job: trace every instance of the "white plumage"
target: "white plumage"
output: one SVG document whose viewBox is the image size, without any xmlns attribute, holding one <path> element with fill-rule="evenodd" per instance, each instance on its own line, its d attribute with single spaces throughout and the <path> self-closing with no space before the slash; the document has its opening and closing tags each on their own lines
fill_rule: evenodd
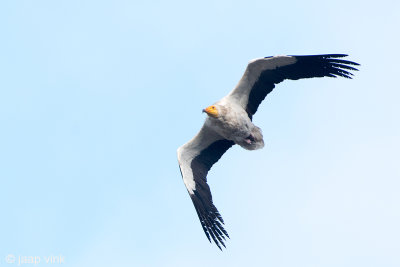
<svg viewBox="0 0 400 267">
<path fill-rule="evenodd" d="M 272 91 L 276 84 L 286 79 L 298 80 L 303 78 L 324 77 L 335 77 L 339 76 L 348 78 L 352 75 L 349 71 L 358 69 L 350 66 L 359 64 L 338 58 L 348 56 L 340 54 L 329 54 L 325 55 L 299 56 L 279 56 L 256 59 L 249 62 L 244 74 L 235 88 L 226 96 L 211 106 L 203 110 L 208 115 L 199 133 L 190 141 L 178 148 L 177 153 L 180 168 L 184 183 L 192 200 L 204 231 L 209 241 L 213 240 L 218 247 L 224 246 L 225 237 L 229 237 L 223 226 L 224 221 L 213 203 L 210 189 L 207 183 L 207 173 L 211 168 L 232 145 L 237 144 L 246 149 L 250 150 L 261 149 L 264 145 L 263 137 L 260 129 L 252 123 L 252 118 L 266 95 Z"/>
</svg>

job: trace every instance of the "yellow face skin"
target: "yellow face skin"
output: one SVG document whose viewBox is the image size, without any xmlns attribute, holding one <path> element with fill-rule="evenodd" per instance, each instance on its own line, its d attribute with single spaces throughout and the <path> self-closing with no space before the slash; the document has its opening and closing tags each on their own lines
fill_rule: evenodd
<svg viewBox="0 0 400 267">
<path fill-rule="evenodd" d="M 208 107 L 204 109 L 203 108 L 203 112 L 205 112 L 210 116 L 216 118 L 218 117 L 218 112 L 217 108 L 213 105 Z"/>
</svg>

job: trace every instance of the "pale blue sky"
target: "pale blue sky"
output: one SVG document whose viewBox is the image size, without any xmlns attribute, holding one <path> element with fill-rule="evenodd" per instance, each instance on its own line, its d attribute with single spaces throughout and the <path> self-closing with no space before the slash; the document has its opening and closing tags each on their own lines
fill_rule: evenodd
<svg viewBox="0 0 400 267">
<path fill-rule="evenodd" d="M 204 1 L 193 3 L 186 1 L 77 1 L 5 0 L 0 3 L 0 189 L 0 264 L 5 264 L 6 255 L 25 256 L 64 255 L 67 266 L 256 266 L 309 267 L 400 266 L 400 141 L 398 68 L 399 56 L 399 1 L 233 1 Z M 249 152 L 236 147 L 230 150 L 210 172 L 209 180 L 215 203 L 226 222 L 226 228 L 231 237 L 224 253 L 207 241 L 180 175 L 176 158 L 176 148 L 188 140 L 200 129 L 205 115 L 200 111 L 229 92 L 240 78 L 248 61 L 254 58 L 280 54 L 317 54 L 322 53 L 349 53 L 349 59 L 362 64 L 354 79 L 322 79 L 291 81 L 280 84 L 261 106 L 253 121 L 263 129 L 266 145 L 262 151 Z"/>
</svg>

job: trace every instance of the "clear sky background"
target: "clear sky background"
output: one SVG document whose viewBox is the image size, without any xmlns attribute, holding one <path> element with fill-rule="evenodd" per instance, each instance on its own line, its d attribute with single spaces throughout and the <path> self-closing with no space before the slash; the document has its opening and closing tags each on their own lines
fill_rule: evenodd
<svg viewBox="0 0 400 267">
<path fill-rule="evenodd" d="M 311 267 L 400 266 L 400 125 L 399 50 L 400 2 L 396 0 L 370 1 L 151 1 L 3 0 L 0 4 L 0 265 L 7 266 L 5 256 L 65 256 L 65 266 L 254 266 Z M 283 54 L 297 54 L 345 53 L 362 65 L 353 80 L 328 78 L 285 82 L 277 86 L 260 107 L 253 121 L 263 129 L 266 146 L 263 150 L 250 152 L 234 146 L 210 172 L 209 181 L 215 203 L 225 220 L 230 239 L 224 253 L 207 241 L 179 173 L 175 149 L 196 135 L 206 117 L 201 110 L 227 94 L 239 80 L 249 60 L 260 57 Z"/>
</svg>

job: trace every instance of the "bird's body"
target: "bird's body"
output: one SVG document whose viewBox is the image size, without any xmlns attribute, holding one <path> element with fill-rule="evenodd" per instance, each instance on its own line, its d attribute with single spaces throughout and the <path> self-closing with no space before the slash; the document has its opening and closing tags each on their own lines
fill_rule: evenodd
<svg viewBox="0 0 400 267">
<path fill-rule="evenodd" d="M 230 101 L 226 98 L 224 98 L 213 105 L 219 110 L 220 115 L 216 118 L 212 117 L 207 117 L 204 125 L 211 128 L 226 140 L 230 140 L 246 149 L 251 150 L 262 148 L 264 144 L 261 131 L 258 127 L 253 124 L 245 110 L 234 101 Z"/>
<path fill-rule="evenodd" d="M 336 59 L 347 55 L 335 54 L 328 55 L 302 56 L 280 56 L 263 58 L 250 61 L 243 76 L 233 91 L 219 101 L 203 110 L 208 115 L 199 133 L 191 140 L 179 148 L 177 152 L 179 165 L 184 183 L 192 200 L 207 238 L 214 241 L 219 248 L 224 244 L 225 237 L 229 237 L 222 225 L 224 221 L 213 203 L 210 189 L 207 183 L 207 173 L 211 168 L 232 145 L 237 144 L 246 150 L 254 150 L 262 148 L 264 144 L 263 136 L 260 128 L 253 124 L 252 119 L 257 110 L 259 105 L 276 84 L 286 79 L 296 80 L 301 78 L 324 77 L 333 77 L 340 76 L 348 78 L 352 75 L 348 70 L 358 70 L 348 65 L 358 65 L 357 63 L 340 59 Z"/>
</svg>

